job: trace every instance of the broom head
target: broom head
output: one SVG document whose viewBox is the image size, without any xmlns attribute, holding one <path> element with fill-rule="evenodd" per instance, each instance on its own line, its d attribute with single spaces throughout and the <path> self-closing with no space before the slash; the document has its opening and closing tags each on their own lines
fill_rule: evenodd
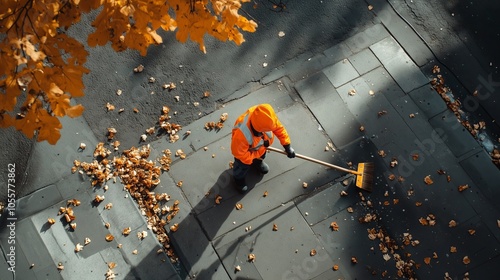
<svg viewBox="0 0 500 280">
<path fill-rule="evenodd" d="M 374 165 L 371 161 L 366 163 L 359 163 L 358 166 L 357 174 L 356 179 L 356 185 L 357 187 L 370 192 L 372 191 L 373 183 L 373 179 Z"/>
</svg>

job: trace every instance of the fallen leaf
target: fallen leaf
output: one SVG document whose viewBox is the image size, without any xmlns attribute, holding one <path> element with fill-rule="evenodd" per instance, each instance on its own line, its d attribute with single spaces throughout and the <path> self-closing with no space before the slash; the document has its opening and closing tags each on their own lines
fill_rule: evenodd
<svg viewBox="0 0 500 280">
<path fill-rule="evenodd" d="M 247 255 L 249 256 L 247 257 L 249 262 L 253 262 L 251 263 L 255 262 L 256 258 L 255 254 L 252 253 Z"/>
<path fill-rule="evenodd" d="M 278 37 L 280 37 L 280 38 L 285 36 L 285 32 L 281 31 L 278 32 Z"/>
<path fill-rule="evenodd" d="M 216 195 L 215 200 L 215 202 L 218 206 L 221 202 L 222 198 L 222 196 L 218 195 Z"/>
<path fill-rule="evenodd" d="M 237 210 L 241 210 L 243 207 L 244 206 L 240 203 L 236 203 L 235 206 L 235 207 Z"/>
<path fill-rule="evenodd" d="M 210 92 L 209 91 L 205 91 L 204 93 L 203 91 L 203 94 L 202 98 L 207 98 L 211 96 Z"/>
<path fill-rule="evenodd" d="M 108 263 L 107 264 L 109 269 L 112 269 L 116 267 L 118 265 L 114 262 L 110 262 Z"/>
<path fill-rule="evenodd" d="M 429 185 L 433 184 L 433 180 L 432 180 L 430 175 L 427 175 L 424 179 L 425 184 Z"/>
<path fill-rule="evenodd" d="M 64 270 L 64 266 L 60 261 L 57 266 L 57 270 L 61 271 Z"/>
<path fill-rule="evenodd" d="M 77 243 L 74 250 L 75 252 L 79 252 L 82 251 L 84 246 L 79 243 Z"/>
<path fill-rule="evenodd" d="M 114 236 L 112 234 L 108 234 L 105 236 L 105 240 L 109 242 L 113 241 L 114 240 Z"/>
<path fill-rule="evenodd" d="M 352 207 L 348 207 L 347 210 L 349 213 L 353 213 L 354 211 Z"/>
<path fill-rule="evenodd" d="M 468 232 L 470 235 L 474 235 L 476 231 L 473 229 L 469 229 Z"/>
<path fill-rule="evenodd" d="M 338 231 L 339 229 L 339 227 L 337 223 L 335 222 L 331 222 L 330 226 L 333 231 Z"/>
<path fill-rule="evenodd" d="M 176 222 L 175 224 L 173 224 L 170 228 L 170 229 L 172 232 L 176 232 L 178 230 L 179 226 Z"/>
<path fill-rule="evenodd" d="M 302 186 L 304 187 L 302 188 L 307 188 L 308 186 L 307 182 L 303 182 Z"/>
<path fill-rule="evenodd" d="M 424 259 L 424 263 L 428 265 L 430 264 L 431 258 L 429 257 L 425 257 Z"/>
<path fill-rule="evenodd" d="M 47 222 L 51 225 L 53 225 L 55 223 L 55 219 L 51 218 L 50 219 L 49 217 Z"/>
<path fill-rule="evenodd" d="M 335 266 L 334 264 L 332 268 L 335 272 L 336 271 L 340 268 L 339 267 L 336 263 Z"/>
<path fill-rule="evenodd" d="M 141 63 L 140 65 L 133 69 L 133 70 L 135 73 L 139 73 L 143 71 L 144 69 L 144 67 Z"/>
<path fill-rule="evenodd" d="M 378 153 L 379 156 L 384 157 L 386 156 L 386 154 L 384 150 L 379 150 Z"/>
<path fill-rule="evenodd" d="M 90 244 L 91 240 L 90 238 L 86 237 L 84 240 L 84 245 L 86 245 Z"/>
<path fill-rule="evenodd" d="M 455 220 L 451 220 L 450 219 L 449 224 L 450 229 L 452 227 L 456 227 L 457 224 Z"/>
<path fill-rule="evenodd" d="M 451 246 L 450 248 L 450 252 L 452 253 L 456 253 L 457 252 L 457 248 L 455 246 Z"/>
<path fill-rule="evenodd" d="M 111 203 L 109 203 L 105 205 L 104 208 L 104 209 L 109 210 L 112 208 L 113 204 Z"/>
<path fill-rule="evenodd" d="M 468 256 L 464 256 L 463 259 L 463 263 L 466 265 L 470 263 L 470 260 Z"/>
<path fill-rule="evenodd" d="M 348 95 L 350 96 L 354 96 L 356 94 L 356 90 L 355 89 L 351 89 L 348 91 Z"/>
<path fill-rule="evenodd" d="M 373 6 L 372 5 L 368 5 L 368 9 L 369 11 L 373 10 Z"/>
<path fill-rule="evenodd" d="M 390 163 L 390 167 L 394 168 L 395 167 L 398 165 L 398 162 L 396 158 L 393 158 Z"/>
<path fill-rule="evenodd" d="M 266 191 L 263 193 L 263 197 L 267 197 L 268 195 L 268 191 Z"/>
<path fill-rule="evenodd" d="M 115 110 L 115 106 L 113 105 L 108 102 L 107 104 L 106 102 L 106 108 L 108 112 L 111 111 Z"/>
<path fill-rule="evenodd" d="M 278 231 L 278 226 L 275 224 L 273 224 L 272 230 L 274 231 Z"/>
<path fill-rule="evenodd" d="M 137 236 L 139 240 L 143 240 L 146 236 L 147 237 L 148 234 L 147 231 L 140 231 L 142 232 L 137 232 Z"/>
<path fill-rule="evenodd" d="M 132 251 L 132 254 L 137 255 L 138 254 L 138 250 L 136 249 Z"/>
<path fill-rule="evenodd" d="M 70 227 L 73 231 L 74 230 L 77 228 L 77 224 L 75 223 L 70 223 Z"/>
<path fill-rule="evenodd" d="M 462 192 L 470 187 L 468 186 L 470 185 L 466 184 L 464 185 L 459 185 L 458 187 L 458 191 L 461 192 Z"/>
<path fill-rule="evenodd" d="M 235 269 L 233 269 L 237 272 L 241 271 L 241 267 L 239 265 L 235 266 Z"/>
<path fill-rule="evenodd" d="M 129 227 L 127 227 L 122 230 L 122 234 L 125 236 L 129 235 L 131 232 L 131 228 Z"/>
<path fill-rule="evenodd" d="M 314 249 L 313 248 L 310 252 L 310 256 L 315 256 L 317 253 L 318 252 Z"/>
<path fill-rule="evenodd" d="M 381 110 L 383 111 L 379 111 L 377 114 L 379 118 L 380 117 L 387 114 L 387 111 L 385 110 Z"/>
<path fill-rule="evenodd" d="M 413 160 L 416 161 L 420 160 L 419 159 L 419 155 L 420 154 L 416 153 L 411 155 Z"/>
<path fill-rule="evenodd" d="M 178 187 L 182 187 L 183 183 L 183 181 L 181 180 L 176 183 L 176 184 Z"/>
<path fill-rule="evenodd" d="M 94 199 L 95 202 L 98 203 L 102 202 L 105 198 L 103 195 L 96 195 Z"/>
<path fill-rule="evenodd" d="M 365 128 L 362 124 L 359 128 L 359 132 L 360 130 L 361 132 L 365 131 Z"/>
<path fill-rule="evenodd" d="M 351 263 L 356 264 L 358 263 L 357 258 L 353 256 L 352 258 L 351 256 Z"/>
<path fill-rule="evenodd" d="M 392 181 L 396 179 L 396 176 L 394 174 L 390 174 L 388 177 L 389 180 Z"/>
</svg>

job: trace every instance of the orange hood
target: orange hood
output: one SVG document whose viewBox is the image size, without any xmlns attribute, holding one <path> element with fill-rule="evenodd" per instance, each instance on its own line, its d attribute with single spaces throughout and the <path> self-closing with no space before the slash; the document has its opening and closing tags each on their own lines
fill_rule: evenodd
<svg viewBox="0 0 500 280">
<path fill-rule="evenodd" d="M 257 105 L 254 111 L 250 117 L 250 121 L 254 129 L 259 132 L 273 131 L 276 129 L 277 117 L 273 109 L 270 104 L 261 104 Z"/>
</svg>

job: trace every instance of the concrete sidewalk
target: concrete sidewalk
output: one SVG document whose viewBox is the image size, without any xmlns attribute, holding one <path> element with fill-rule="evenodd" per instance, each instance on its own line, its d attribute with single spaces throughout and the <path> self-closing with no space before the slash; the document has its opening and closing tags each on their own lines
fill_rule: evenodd
<svg viewBox="0 0 500 280">
<path fill-rule="evenodd" d="M 90 188 L 89 177 L 71 173 L 74 159 L 90 162 L 97 141 L 83 120 L 64 120 L 61 140 L 55 147 L 38 142 L 30 163 L 31 171 L 39 169 L 41 175 L 29 183 L 46 187 L 17 201 L 15 212 L 16 264 L 16 279 L 105 279 L 109 261 L 117 264 L 113 270 L 117 279 L 345 279 L 400 278 L 438 279 L 448 274 L 453 279 L 462 279 L 467 273 L 471 279 L 491 279 L 500 263 L 500 209 L 494 203 L 499 194 L 500 172 L 480 145 L 457 121 L 442 99 L 429 85 L 432 75 L 433 58 L 427 47 L 401 24 L 382 22 L 321 53 L 303 55 L 272 71 L 262 79 L 260 88 L 243 89 L 228 98 L 222 108 L 184 127 L 182 131 L 191 131 L 190 135 L 172 144 L 163 138 L 152 143 L 150 159 L 155 160 L 165 148 L 174 151 L 181 149 L 187 154 L 186 159 L 174 158 L 170 171 L 163 173 L 155 193 L 169 193 L 171 201 L 179 200 L 180 211 L 166 227 L 179 262 L 172 264 L 149 228 L 137 205 L 120 183 L 107 182 L 108 190 Z M 364 162 L 374 162 L 376 167 L 373 193 L 364 192 L 353 185 L 351 176 L 316 164 L 271 153 L 265 158 L 272 169 L 268 175 L 250 174 L 250 190 L 242 196 L 232 186 L 230 168 L 230 132 L 235 119 L 249 107 L 260 103 L 272 104 L 289 133 L 296 152 L 342 166 Z M 78 227 L 72 231 L 57 212 L 69 199 L 81 200 L 81 205 L 74 208 Z M 220 131 L 205 131 L 205 123 L 218 120 L 223 112 L 230 116 Z M 0 231 L 0 245 L 5 257 L 9 252 L 11 230 Z M 0 279 L 13 279 L 6 262 L 0 262 Z M 74 253 L 75 244 L 84 242 L 85 238 L 93 240 L 80 252 Z M 104 204 L 91 203 L 96 194 L 106 196 Z M 148 236 L 141 240 L 135 234 L 147 230 Z M 125 237 L 121 231 L 128 226 L 133 232 Z M 111 243 L 104 239 L 108 233 L 116 237 Z M 86 143 L 88 148 L 78 152 L 80 142 Z M 103 205 L 111 202 L 114 208 L 105 211 Z M 47 218 L 55 218 L 57 222 L 49 227 Z M 178 224 L 178 231 L 169 232 L 172 224 Z M 331 141 L 337 150 L 325 149 Z M 255 261 L 248 261 L 248 254 L 255 254 Z M 424 183 L 425 176 L 430 176 L 432 184 Z M 58 271 L 58 263 L 64 264 L 64 270 Z M 458 187 L 466 185 L 467 189 L 459 192 Z M 338 225 L 338 230 L 331 227 L 332 221 Z M 221 197 L 220 205 L 215 202 L 217 196 Z"/>
</svg>

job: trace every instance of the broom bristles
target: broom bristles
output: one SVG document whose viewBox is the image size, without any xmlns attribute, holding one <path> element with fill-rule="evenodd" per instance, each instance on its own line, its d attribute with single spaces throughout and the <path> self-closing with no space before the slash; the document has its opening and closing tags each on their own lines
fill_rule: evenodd
<svg viewBox="0 0 500 280">
<path fill-rule="evenodd" d="M 361 163 L 360 166 L 362 170 L 361 174 L 356 176 L 361 176 L 360 184 L 357 184 L 358 187 L 367 191 L 371 192 L 373 187 L 374 175 L 373 177 L 374 167 L 374 163 L 370 162 L 366 162 L 368 163 Z"/>
</svg>

